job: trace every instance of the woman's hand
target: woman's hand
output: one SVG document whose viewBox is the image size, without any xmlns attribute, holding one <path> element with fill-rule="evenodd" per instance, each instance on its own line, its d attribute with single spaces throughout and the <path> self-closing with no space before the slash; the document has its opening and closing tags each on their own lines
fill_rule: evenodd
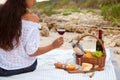
<svg viewBox="0 0 120 80">
<path fill-rule="evenodd" d="M 61 37 L 57 38 L 57 39 L 53 41 L 52 46 L 53 48 L 57 48 L 61 46 L 64 42 L 64 41 L 63 37 Z"/>
</svg>

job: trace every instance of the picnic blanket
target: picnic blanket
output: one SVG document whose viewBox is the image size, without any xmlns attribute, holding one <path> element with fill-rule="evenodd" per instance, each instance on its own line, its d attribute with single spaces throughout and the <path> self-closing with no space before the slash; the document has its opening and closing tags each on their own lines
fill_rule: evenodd
<svg viewBox="0 0 120 80">
<path fill-rule="evenodd" d="M 94 76 L 92 77 L 94 78 L 90 78 L 89 75 L 92 73 L 78 73 L 72 74 L 67 72 L 67 71 L 59 69 L 57 69 L 54 67 L 54 63 L 56 62 L 71 63 L 75 63 L 75 59 L 73 55 L 73 50 L 69 49 L 70 50 L 64 50 L 57 49 L 50 51 L 45 54 L 38 56 L 38 62 L 37 69 L 33 72 L 26 73 L 13 76 L 9 77 L 0 77 L 0 80 L 117 80 L 116 77 L 113 65 L 110 59 L 110 50 L 108 49 L 106 49 L 107 58 L 106 59 L 105 70 L 103 71 L 96 71 Z"/>
</svg>

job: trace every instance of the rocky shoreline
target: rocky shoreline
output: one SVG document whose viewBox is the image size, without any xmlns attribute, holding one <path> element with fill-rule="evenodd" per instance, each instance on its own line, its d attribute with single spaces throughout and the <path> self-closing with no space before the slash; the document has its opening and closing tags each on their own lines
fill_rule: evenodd
<svg viewBox="0 0 120 80">
<path fill-rule="evenodd" d="M 77 40 L 79 36 L 86 34 L 91 34 L 96 36 L 99 34 L 97 33 L 99 29 L 102 29 L 103 33 L 103 37 L 105 45 L 105 47 L 109 47 L 113 48 L 115 53 L 118 54 L 120 54 L 120 27 L 114 26 L 109 22 L 104 20 L 103 17 L 103 16 L 93 13 L 88 13 L 84 12 L 82 13 L 72 13 L 71 15 L 65 16 L 61 14 L 58 14 L 50 16 L 46 16 L 45 14 L 41 15 L 39 15 L 39 16 L 41 20 L 41 26 L 42 24 L 41 32 L 41 36 L 49 37 L 51 33 L 52 32 L 56 32 L 57 28 L 60 24 L 63 24 L 65 29 L 66 29 L 66 32 L 72 33 L 74 33 L 72 34 L 76 33 L 79 35 L 74 35 L 71 40 Z"/>
</svg>

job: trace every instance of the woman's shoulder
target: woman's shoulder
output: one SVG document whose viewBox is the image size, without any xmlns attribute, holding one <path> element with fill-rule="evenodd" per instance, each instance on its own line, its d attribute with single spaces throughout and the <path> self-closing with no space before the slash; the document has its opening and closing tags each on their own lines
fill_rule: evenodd
<svg viewBox="0 0 120 80">
<path fill-rule="evenodd" d="M 25 20 L 34 22 L 39 23 L 39 18 L 36 14 L 32 13 L 28 13 L 22 16 L 22 20 Z"/>
</svg>

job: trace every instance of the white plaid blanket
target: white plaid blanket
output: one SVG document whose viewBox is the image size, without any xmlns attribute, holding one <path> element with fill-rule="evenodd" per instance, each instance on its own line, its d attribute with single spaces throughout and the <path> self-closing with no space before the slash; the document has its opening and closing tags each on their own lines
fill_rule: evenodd
<svg viewBox="0 0 120 80">
<path fill-rule="evenodd" d="M 9 77 L 0 77 L 0 80 L 116 80 L 115 72 L 112 64 L 110 58 L 109 60 L 110 56 L 110 54 L 109 56 L 110 52 L 109 49 L 106 49 L 107 55 L 105 69 L 104 71 L 96 71 L 94 76 L 92 77 L 94 78 L 89 78 L 89 75 L 92 73 L 85 73 L 87 74 L 79 73 L 72 74 L 60 69 L 56 69 L 54 66 L 54 63 L 59 61 L 60 62 L 70 63 L 74 63 L 74 58 L 73 54 L 72 56 L 73 52 L 72 50 L 61 50 L 55 49 L 57 50 L 53 50 L 49 52 L 38 57 L 38 64 L 37 69 L 33 72 L 17 75 Z"/>
</svg>

